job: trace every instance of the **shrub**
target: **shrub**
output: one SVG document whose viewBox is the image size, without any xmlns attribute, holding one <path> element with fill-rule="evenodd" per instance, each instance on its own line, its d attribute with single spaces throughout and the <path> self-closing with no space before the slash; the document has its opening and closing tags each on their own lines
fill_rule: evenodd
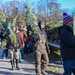
<svg viewBox="0 0 75 75">
<path fill-rule="evenodd" d="M 58 27 L 61 26 L 62 22 L 61 24 L 61 20 L 60 22 L 55 22 L 51 23 L 53 22 L 47 23 L 46 24 L 46 31 L 48 36 L 48 40 L 53 42 L 57 42 L 55 43 L 59 42 L 58 31 Z"/>
</svg>

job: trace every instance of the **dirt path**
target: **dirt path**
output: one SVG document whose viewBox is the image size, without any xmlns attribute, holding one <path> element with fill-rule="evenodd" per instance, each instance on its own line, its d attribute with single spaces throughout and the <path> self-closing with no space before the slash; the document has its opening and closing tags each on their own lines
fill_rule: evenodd
<svg viewBox="0 0 75 75">
<path fill-rule="evenodd" d="M 23 59 L 22 63 L 20 63 L 21 70 L 17 71 L 19 70 L 12 71 L 11 69 L 11 65 L 9 61 L 11 60 L 9 59 L 3 59 L 1 58 L 2 50 L 0 47 L 0 75 L 35 75 L 35 71 L 34 60 L 33 53 L 31 54 L 25 55 L 25 62 Z M 62 66 L 60 61 L 58 58 L 57 60 L 55 56 L 54 58 L 51 54 L 50 58 L 50 62 L 47 68 L 47 71 L 49 75 L 62 75 L 63 71 L 63 66 Z M 55 60 L 54 61 L 54 59 L 55 59 Z"/>
<path fill-rule="evenodd" d="M 35 75 L 35 69 L 34 65 L 29 63 L 30 62 L 24 61 L 22 61 L 21 65 L 20 63 L 21 70 L 17 71 L 19 70 L 12 71 L 11 69 L 11 65 L 9 61 L 11 60 L 9 59 L 2 59 L 1 57 L 2 49 L 0 47 L 0 75 Z"/>
</svg>

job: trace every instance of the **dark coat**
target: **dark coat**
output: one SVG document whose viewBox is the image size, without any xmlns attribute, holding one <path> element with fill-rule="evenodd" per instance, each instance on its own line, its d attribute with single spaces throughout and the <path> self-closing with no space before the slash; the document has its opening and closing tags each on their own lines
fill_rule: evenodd
<svg viewBox="0 0 75 75">
<path fill-rule="evenodd" d="M 40 34 L 44 34 L 46 38 L 46 42 L 45 46 L 46 44 L 46 49 L 49 55 L 50 53 L 50 49 L 48 43 L 47 34 L 44 27 L 42 30 L 41 25 L 41 23 L 44 21 L 40 21 L 39 20 L 38 25 L 40 29 Z"/>
<path fill-rule="evenodd" d="M 75 60 L 75 37 L 73 33 L 73 29 L 70 27 L 66 25 L 64 25 L 60 27 L 59 26 L 58 31 L 60 39 L 60 47 L 62 59 L 63 61 L 68 60 Z"/>
</svg>

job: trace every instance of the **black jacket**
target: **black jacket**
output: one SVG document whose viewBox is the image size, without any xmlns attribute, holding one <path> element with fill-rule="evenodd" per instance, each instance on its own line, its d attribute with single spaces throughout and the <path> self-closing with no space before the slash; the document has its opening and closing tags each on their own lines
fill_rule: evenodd
<svg viewBox="0 0 75 75">
<path fill-rule="evenodd" d="M 73 29 L 70 27 L 66 25 L 64 25 L 60 27 L 59 26 L 58 31 L 60 39 L 60 47 L 62 59 L 63 61 L 68 60 L 75 60 L 75 37 L 73 33 Z"/>
</svg>

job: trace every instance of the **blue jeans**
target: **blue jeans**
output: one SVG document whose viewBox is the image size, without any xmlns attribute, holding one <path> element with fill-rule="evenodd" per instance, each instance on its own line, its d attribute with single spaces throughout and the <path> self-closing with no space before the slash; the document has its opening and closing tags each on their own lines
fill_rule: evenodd
<svg viewBox="0 0 75 75">
<path fill-rule="evenodd" d="M 6 50 L 3 50 L 2 55 L 2 57 L 6 57 Z"/>
<path fill-rule="evenodd" d="M 75 75 L 75 68 L 73 71 L 72 67 L 75 67 L 75 60 L 66 60 L 68 61 L 63 61 L 64 73 L 63 75 L 72 75 L 72 73 Z"/>
<path fill-rule="evenodd" d="M 21 61 L 23 59 L 24 49 L 23 47 L 20 51 L 19 58 Z"/>
</svg>

